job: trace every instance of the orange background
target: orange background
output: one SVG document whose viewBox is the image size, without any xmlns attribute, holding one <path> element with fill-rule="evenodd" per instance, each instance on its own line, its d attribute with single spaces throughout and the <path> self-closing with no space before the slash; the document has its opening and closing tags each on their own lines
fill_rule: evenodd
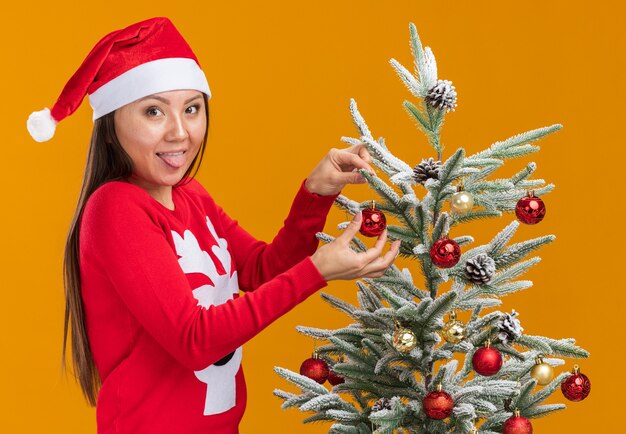
<svg viewBox="0 0 626 434">
<path fill-rule="evenodd" d="M 83 400 L 78 387 L 60 371 L 63 314 L 62 259 L 65 238 L 78 196 L 91 126 L 91 110 L 86 101 L 76 114 L 62 122 L 53 141 L 40 145 L 31 140 L 24 125 L 29 112 L 53 104 L 63 86 L 97 40 L 110 31 L 151 16 L 168 15 L 197 53 L 213 92 L 208 154 L 197 178 L 229 213 L 258 238 L 269 240 L 280 227 L 299 183 L 331 147 L 341 147 L 340 136 L 356 134 L 348 110 L 349 97 L 354 97 L 375 136 L 383 136 L 394 153 L 412 165 L 433 154 L 400 105 L 409 95 L 387 62 L 392 56 L 410 68 L 408 22 L 414 22 L 425 45 L 431 46 L 438 61 L 440 78 L 452 80 L 459 94 L 457 111 L 448 115 L 443 132 L 446 158 L 460 145 L 472 154 L 514 134 L 554 123 L 564 123 L 564 129 L 540 142 L 543 151 L 526 159 L 510 161 L 498 176 L 514 173 L 531 160 L 539 163 L 536 175 L 556 184 L 556 190 L 545 198 L 549 212 L 541 225 L 520 227 L 514 242 L 553 232 L 558 240 L 538 251 L 543 260 L 526 275 L 536 286 L 506 299 L 503 310 L 517 309 L 526 333 L 554 337 L 575 337 L 593 356 L 580 364 L 594 384 L 589 399 L 553 416 L 533 422 L 537 433 L 616 432 L 623 379 L 623 280 L 617 277 L 624 264 L 623 220 L 624 200 L 621 173 L 625 156 L 623 127 L 624 7 L 620 2 L 525 1 L 421 2 L 414 1 L 218 2 L 133 2 L 113 0 L 97 4 L 65 0 L 46 2 L 38 0 L 4 7 L 1 31 L 4 56 L 2 72 L 3 165 L 0 176 L 6 188 L 0 218 L 3 231 L 0 384 L 0 433 L 95 433 L 95 413 Z M 269 327 L 245 347 L 245 365 L 250 401 L 240 430 L 244 433 L 325 433 L 329 425 L 302 426 L 303 413 L 280 410 L 280 400 L 272 395 L 273 388 L 294 389 L 271 371 L 275 364 L 295 370 L 313 349 L 312 341 L 294 331 L 297 324 L 337 329 L 350 321 L 314 296 Z M 514 217 L 471 224 L 454 234 L 473 234 L 477 243 L 485 243 Z M 332 282 L 325 291 L 348 300 L 356 299 L 353 282 Z M 361 201 L 372 197 L 366 186 L 350 186 L 343 193 Z M 346 219 L 341 211 L 332 209 L 326 231 L 337 234 L 336 224 Z M 405 262 L 415 275 L 419 274 L 415 263 Z M 566 402 L 558 391 L 551 401 Z"/>
</svg>

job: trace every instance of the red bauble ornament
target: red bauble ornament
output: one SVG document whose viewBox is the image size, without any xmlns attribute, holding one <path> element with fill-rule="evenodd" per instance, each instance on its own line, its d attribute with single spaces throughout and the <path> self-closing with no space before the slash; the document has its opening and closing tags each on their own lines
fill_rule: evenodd
<svg viewBox="0 0 626 434">
<path fill-rule="evenodd" d="M 373 237 L 380 235 L 384 231 L 386 227 L 386 218 L 384 214 L 381 210 L 375 209 L 375 205 L 372 200 L 372 207 L 362 210 L 362 220 L 360 229 L 360 233 L 364 235 L 364 236 Z"/>
<path fill-rule="evenodd" d="M 502 434 L 532 434 L 533 430 L 531 423 L 528 419 L 520 415 L 519 410 L 516 410 L 514 416 L 513 416 L 506 420 L 503 426 Z"/>
<path fill-rule="evenodd" d="M 502 356 L 497 349 L 490 347 L 490 343 L 488 341 L 486 346 L 477 350 L 472 359 L 473 369 L 479 374 L 485 376 L 492 376 L 499 372 L 502 366 L 503 362 Z"/>
<path fill-rule="evenodd" d="M 584 400 L 590 394 L 591 384 L 589 378 L 585 375 L 579 372 L 579 367 L 575 364 L 572 375 L 562 382 L 561 387 L 563 395 L 570 401 L 576 402 Z"/>
<path fill-rule="evenodd" d="M 441 384 L 437 386 L 437 391 L 431 392 L 425 396 L 422 403 L 425 414 L 430 418 L 440 420 L 447 418 L 453 412 L 454 404 L 452 397 L 447 393 L 442 390 Z"/>
<path fill-rule="evenodd" d="M 331 369 L 329 372 L 328 378 L 328 382 L 332 385 L 334 386 L 345 382 L 345 379 L 336 373 Z"/>
<path fill-rule="evenodd" d="M 515 211 L 519 221 L 526 224 L 537 224 L 545 217 L 546 209 L 544 202 L 539 198 L 534 196 L 533 191 L 529 191 L 527 196 L 520 199 L 517 203 Z"/>
<path fill-rule="evenodd" d="M 450 239 L 446 236 L 445 236 L 434 243 L 430 251 L 430 256 L 433 263 L 440 268 L 449 268 L 457 264 L 461 256 L 461 250 L 459 246 L 455 241 Z"/>
<path fill-rule="evenodd" d="M 305 376 L 321 384 L 323 384 L 327 379 L 329 375 L 329 369 L 327 363 L 323 360 L 318 358 L 317 354 L 314 354 L 313 357 L 306 360 L 301 364 L 300 370 L 300 374 Z"/>
</svg>

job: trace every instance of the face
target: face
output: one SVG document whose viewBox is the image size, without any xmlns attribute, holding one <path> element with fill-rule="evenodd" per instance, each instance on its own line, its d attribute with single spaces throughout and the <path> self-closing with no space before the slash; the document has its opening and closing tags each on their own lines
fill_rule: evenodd
<svg viewBox="0 0 626 434">
<path fill-rule="evenodd" d="M 180 181 L 198 152 L 205 134 L 206 126 L 205 104 L 202 93 L 194 90 L 176 90 L 151 95 L 126 105 L 115 111 L 114 115 L 115 129 L 119 142 L 131 158 L 134 166 L 133 174 L 128 181 L 145 189 L 154 197 L 160 199 L 171 197 L 171 187 Z"/>
</svg>

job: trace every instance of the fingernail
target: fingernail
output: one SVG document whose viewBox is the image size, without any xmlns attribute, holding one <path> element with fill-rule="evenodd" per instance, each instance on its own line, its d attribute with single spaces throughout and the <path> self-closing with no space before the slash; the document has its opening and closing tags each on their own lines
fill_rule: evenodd
<svg viewBox="0 0 626 434">
<path fill-rule="evenodd" d="M 355 214 L 355 219 L 353 220 L 357 221 L 360 221 L 362 218 L 362 213 L 363 212 L 359 211 Z"/>
</svg>

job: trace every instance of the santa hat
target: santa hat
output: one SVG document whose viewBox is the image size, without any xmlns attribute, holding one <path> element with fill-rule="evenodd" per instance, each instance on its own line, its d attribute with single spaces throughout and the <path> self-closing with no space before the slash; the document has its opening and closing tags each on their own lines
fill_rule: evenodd
<svg viewBox="0 0 626 434">
<path fill-rule="evenodd" d="M 196 57 L 187 43 L 168 18 L 158 17 L 133 24 L 123 29 L 109 33 L 98 42 L 66 85 L 51 110 L 46 109 L 30 114 L 27 123 L 27 128 L 32 137 L 39 142 L 48 141 L 54 134 L 56 124 L 74 112 L 80 105 L 85 95 L 89 95 L 89 102 L 93 109 L 93 119 L 95 120 L 127 104 L 149 95 L 170 90 L 189 89 L 201 91 L 211 98 L 210 90 L 205 76 Z"/>
</svg>

